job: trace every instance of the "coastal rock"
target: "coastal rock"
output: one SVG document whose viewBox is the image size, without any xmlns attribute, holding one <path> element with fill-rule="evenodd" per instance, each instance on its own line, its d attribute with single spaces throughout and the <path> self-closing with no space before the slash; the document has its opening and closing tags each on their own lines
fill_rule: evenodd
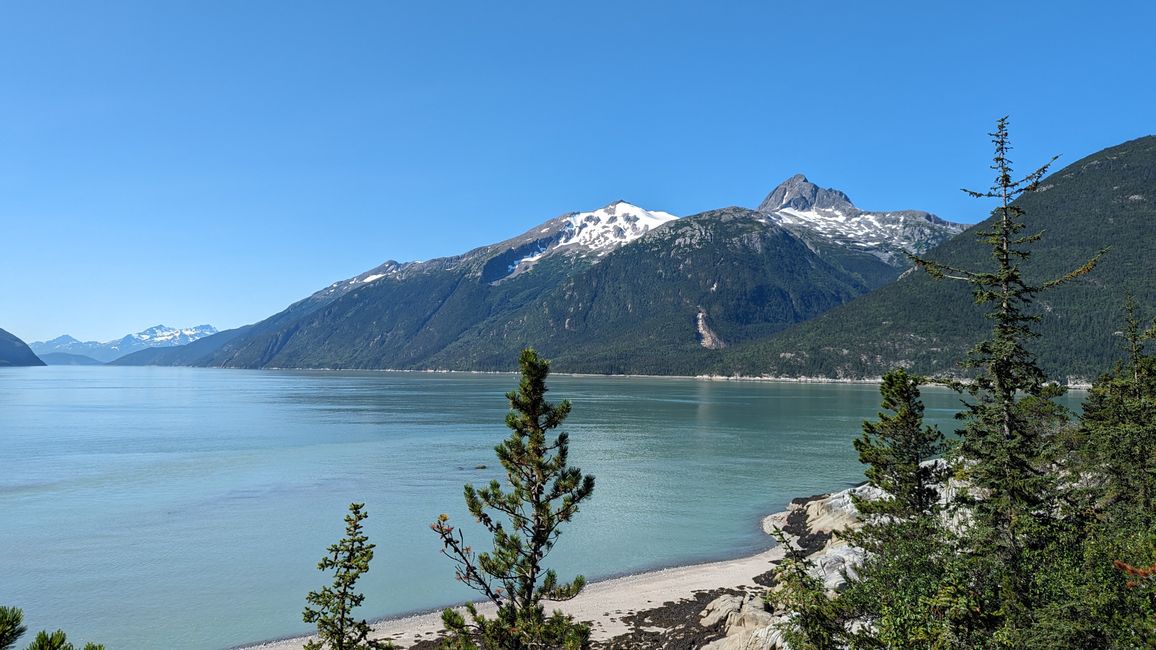
<svg viewBox="0 0 1156 650">
<path fill-rule="evenodd" d="M 812 557 L 816 564 L 815 571 L 816 577 L 823 581 L 824 588 L 829 591 L 840 591 L 847 581 L 847 576 L 854 578 L 857 574 L 856 569 L 862 562 L 865 556 L 865 552 L 859 548 L 844 544 L 829 549 Z"/>
<path fill-rule="evenodd" d="M 750 596 L 742 605 L 740 609 L 727 617 L 726 629 L 728 637 L 741 631 L 761 628 L 771 625 L 777 621 L 775 615 L 765 609 L 762 599 L 757 596 Z"/>
<path fill-rule="evenodd" d="M 720 622 L 729 618 L 731 614 L 739 612 L 743 605 L 743 597 L 738 595 L 724 594 L 708 604 L 700 614 L 700 624 L 704 627 L 712 627 Z"/>
<path fill-rule="evenodd" d="M 720 639 L 703 646 L 701 650 L 786 650 L 787 646 L 783 640 L 781 632 L 772 625 L 751 630 L 745 630 L 737 634 Z"/>
<path fill-rule="evenodd" d="M 832 532 L 851 527 L 856 527 L 859 523 L 859 513 L 853 502 L 853 497 L 869 500 L 875 500 L 888 497 L 885 492 L 867 484 L 834 493 L 825 498 L 810 502 L 805 506 L 808 516 L 808 527 L 813 532 Z"/>
</svg>

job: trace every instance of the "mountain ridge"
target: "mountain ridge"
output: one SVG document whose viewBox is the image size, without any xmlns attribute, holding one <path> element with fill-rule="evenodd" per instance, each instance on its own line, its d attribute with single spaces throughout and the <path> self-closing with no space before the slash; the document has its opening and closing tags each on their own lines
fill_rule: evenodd
<svg viewBox="0 0 1156 650">
<path fill-rule="evenodd" d="M 46 365 L 29 347 L 25 342 L 5 330 L 0 329 L 0 367 L 11 367 L 42 366 Z"/>
<path fill-rule="evenodd" d="M 1061 275 L 1105 246 L 1111 249 L 1088 277 L 1042 296 L 1037 304 L 1042 338 L 1028 343 L 1052 377 L 1084 383 L 1107 369 L 1121 354 L 1119 339 L 1111 334 L 1120 330 L 1125 292 L 1136 296 L 1144 316 L 1156 315 L 1156 280 L 1153 276 L 1149 252 L 1156 247 L 1156 136 L 1149 135 L 1100 150 L 1047 175 L 1037 190 L 1016 202 L 1025 212 L 1026 233 L 1045 231 L 1024 268 L 1030 279 L 1040 281 Z M 724 358 L 710 370 L 715 374 L 751 376 L 815 376 L 852 379 L 878 376 L 897 365 L 925 375 L 962 375 L 956 364 L 990 327 L 963 282 L 933 281 L 926 274 L 913 272 L 890 284 L 766 340 L 727 350 Z M 928 258 L 955 266 L 982 268 L 989 263 L 990 251 L 976 241 L 974 233 L 991 223 L 989 218 L 925 254 Z"/>
<path fill-rule="evenodd" d="M 509 239 L 457 255 L 420 262 L 387 262 L 347 280 L 336 282 L 240 333 L 218 334 L 185 353 L 136 353 L 117 364 L 166 363 L 236 367 L 433 368 L 508 369 L 517 349 L 531 344 L 555 359 L 558 370 L 654 370 L 662 364 L 658 349 L 699 359 L 735 342 L 776 331 L 895 279 L 903 267 L 871 253 L 785 227 L 771 214 L 734 206 L 683 218 L 618 201 L 595 210 L 564 213 Z M 762 302 L 774 308 L 725 305 L 727 300 Z M 625 364 L 610 359 L 606 350 L 636 361 Z M 659 335 L 641 335 L 641 323 L 650 323 Z M 715 273 L 713 267 L 729 268 L 729 274 Z M 568 354 L 567 344 L 582 353 Z M 574 311 L 589 309 L 595 316 Z"/>
<path fill-rule="evenodd" d="M 38 354 L 49 354 L 58 353 L 85 356 L 102 363 L 106 363 L 136 351 L 148 348 L 181 346 L 217 333 L 213 326 L 205 324 L 186 328 L 172 328 L 162 325 L 156 325 L 111 341 L 104 342 L 90 341 L 81 341 L 66 334 L 47 341 L 30 342 L 29 347 Z"/>
</svg>

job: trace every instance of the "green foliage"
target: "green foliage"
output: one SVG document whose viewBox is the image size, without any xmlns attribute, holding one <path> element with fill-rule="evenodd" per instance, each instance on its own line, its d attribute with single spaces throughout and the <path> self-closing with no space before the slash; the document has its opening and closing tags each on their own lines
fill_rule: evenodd
<svg viewBox="0 0 1156 650">
<path fill-rule="evenodd" d="M 1034 327 L 1042 335 L 1026 345 L 1048 377 L 1092 380 L 1115 361 L 1118 351 L 1109 333 L 1119 328 L 1115 314 L 1129 292 L 1144 310 L 1156 309 L 1156 276 L 1151 269 L 1151 252 L 1156 246 L 1156 136 L 1147 136 L 1093 153 L 1046 177 L 1035 191 L 1022 193 L 1013 203 L 1024 210 L 1025 233 L 1047 232 L 1034 246 L 1030 265 L 1022 269 L 1026 282 L 1037 286 L 1065 274 L 1091 251 L 1112 248 L 1093 275 L 1080 282 L 1064 285 L 1034 299 L 1034 312 L 1044 317 Z M 924 273 L 909 273 L 897 281 L 769 338 L 726 349 L 713 371 L 724 374 L 849 377 L 879 377 L 890 368 L 901 367 L 922 375 L 968 374 L 955 365 L 991 325 L 973 306 L 968 283 L 938 283 Z M 926 253 L 924 257 L 958 268 L 976 269 L 990 260 L 990 248 L 971 235 L 997 227 L 998 214 Z"/>
<path fill-rule="evenodd" d="M 850 616 L 867 624 L 848 638 L 851 648 L 927 648 L 937 634 L 938 623 L 929 605 L 939 591 L 950 540 L 940 518 L 941 509 L 936 486 L 946 481 L 947 469 L 942 462 L 924 463 L 945 452 L 944 436 L 934 427 L 924 426 L 919 387 L 923 380 L 898 369 L 886 374 L 880 387 L 883 411 L 876 422 L 864 422 L 862 436 L 853 441 L 861 462 L 869 466 L 865 471 L 869 484 L 888 494 L 880 499 L 855 499 L 856 507 L 866 520 L 858 531 L 843 534 L 850 542 L 866 551 L 868 555 L 839 598 L 839 604 Z"/>
<path fill-rule="evenodd" d="M 881 407 L 890 413 L 879 413 L 879 422 L 864 422 L 862 435 L 853 442 L 861 463 L 869 465 L 865 473 L 870 483 L 890 495 L 890 499 L 856 502 L 859 511 L 866 515 L 886 515 L 907 520 L 925 514 L 936 514 L 938 494 L 934 486 L 943 481 L 945 473 L 939 464 L 922 465 L 923 461 L 940 456 L 945 450 L 944 436 L 936 428 L 923 426 L 924 407 L 920 399 L 919 386 L 923 380 L 910 376 L 904 369 L 895 369 L 884 375 L 880 389 L 883 399 Z"/>
<path fill-rule="evenodd" d="M 32 643 L 28 646 L 28 650 L 75 650 L 75 646 L 67 640 L 65 633 L 61 630 L 56 630 L 55 632 L 49 633 L 45 631 L 40 631 Z M 92 643 L 86 643 L 82 650 L 104 650 L 104 646 Z"/>
<path fill-rule="evenodd" d="M 774 571 L 773 576 L 776 586 L 764 596 L 764 601 L 768 607 L 793 614 L 778 626 L 792 650 L 831 650 L 842 647 L 842 640 L 845 635 L 844 618 L 838 603 L 827 596 L 822 581 L 815 577 L 815 565 L 802 550 L 792 544 L 782 531 L 775 531 L 774 535 L 780 546 L 785 549 L 785 555 Z"/>
<path fill-rule="evenodd" d="M 431 527 L 441 538 L 444 554 L 456 563 L 456 578 L 478 591 L 498 607 L 495 619 L 488 619 L 469 606 L 470 623 L 451 609 L 443 613 L 443 621 L 451 636 L 450 647 L 515 650 L 534 647 L 584 648 L 588 645 L 589 629 L 558 613 L 547 618 L 542 601 L 565 601 L 579 594 L 585 583 L 582 576 L 561 584 L 554 571 L 543 564 L 561 533 L 560 526 L 572 520 L 582 502 L 593 493 L 594 479 L 568 464 L 568 435 L 563 432 L 548 441 L 547 432 L 560 426 L 571 409 L 568 400 L 554 406 L 545 400 L 549 363 L 527 348 L 519 358 L 521 377 L 518 389 L 506 394 L 512 408 L 505 421 L 512 434 L 494 449 L 507 475 L 507 488 L 496 480 L 480 488 L 464 486 L 465 502 L 472 516 L 493 536 L 493 551 L 479 553 L 466 545 L 462 533 L 448 524 L 448 517 L 442 514 Z"/>
<path fill-rule="evenodd" d="M 19 608 L 0 606 L 0 650 L 10 650 L 27 630 L 23 623 L 23 612 Z M 26 650 L 75 650 L 75 646 L 67 640 L 66 634 L 61 629 L 54 632 L 40 631 Z M 103 645 L 92 643 L 86 643 L 82 650 L 105 650 Z"/>
<path fill-rule="evenodd" d="M 1063 425 L 1067 414 L 1050 400 L 1063 392 L 1050 384 L 1026 344 L 1039 335 L 1033 327 L 1040 318 L 1030 307 L 1041 294 L 1091 272 L 1100 256 L 1052 280 L 1029 281 L 1022 266 L 1031 256 L 1030 246 L 1041 240 L 1042 233 L 1022 235 L 1024 210 L 1014 199 L 1036 191 L 1050 163 L 1018 180 L 1012 176 L 1006 118 L 1001 118 L 993 134 L 995 182 L 987 192 L 966 191 L 974 197 L 999 199 L 994 219 L 973 234 L 991 250 L 992 267 L 968 269 L 916 257 L 916 263 L 936 279 L 949 278 L 967 282 L 977 305 L 988 307 L 984 315 L 993 325 L 989 335 L 972 348 L 962 366 L 977 371 L 971 381 L 960 388 L 973 398 L 965 407 L 960 453 L 962 475 L 966 477 L 972 497 L 966 501 L 971 519 L 963 541 L 964 549 L 983 559 L 969 567 L 972 572 L 995 571 L 994 575 L 978 577 L 973 583 L 994 590 L 988 596 L 999 605 L 992 611 L 977 611 L 966 623 L 971 630 L 980 619 L 994 624 L 990 629 L 992 642 L 1022 648 L 1034 633 L 1038 594 L 1033 584 L 1033 564 L 1057 528 L 1054 521 L 1059 493 L 1056 474 L 1049 470 L 1049 434 Z"/>
<path fill-rule="evenodd" d="M 991 253 L 988 267 L 917 260 L 934 277 L 963 280 L 991 324 L 989 334 L 970 350 L 964 363 L 972 381 L 952 384 L 968 395 L 958 442 L 951 446 L 946 460 L 957 491 L 943 511 L 926 490 L 932 480 L 918 461 L 942 450 L 942 438 L 922 425 L 917 380 L 899 371 L 888 373 L 882 387 L 885 411 L 855 442 L 871 483 L 892 493 L 894 498 L 857 502 L 866 519 L 861 529 L 845 536 L 868 553 L 864 562 L 830 606 L 816 599 L 814 585 L 797 578 L 793 602 L 802 619 L 830 611 L 852 622 L 842 643 L 852 648 L 1131 648 L 1156 646 L 1156 457 L 1156 361 L 1144 348 L 1156 331 L 1139 317 L 1140 301 L 1128 300 L 1123 336 L 1127 358 L 1093 385 L 1077 428 L 1068 412 L 1052 401 L 1062 391 L 1049 382 L 1035 352 L 1041 311 L 1071 281 L 1092 271 L 1097 258 L 1049 280 L 1025 264 L 1041 235 L 1024 235 L 1026 197 L 1039 194 L 1045 167 L 1017 181 L 1011 175 L 1005 119 L 1001 120 L 994 135 L 996 182 L 990 192 L 972 194 L 1000 199 L 995 218 L 974 232 Z M 826 626 L 793 626 L 804 642 L 819 647 L 831 638 Z M 1062 344 L 1115 329 L 1115 322 L 1096 330 L 1066 332 Z"/>
<path fill-rule="evenodd" d="M 23 612 L 18 608 L 6 606 L 0 606 L 0 650 L 9 650 L 14 647 L 17 640 L 28 630 L 23 624 Z"/>
<path fill-rule="evenodd" d="M 355 620 L 353 610 L 364 602 L 364 595 L 356 591 L 356 582 L 369 568 L 375 544 L 370 544 L 361 524 L 369 516 L 363 510 L 364 504 L 351 502 L 346 520 L 345 536 L 337 543 L 328 547 L 328 554 L 317 564 L 320 571 L 334 571 L 333 582 L 319 591 L 309 593 L 306 598 L 309 605 L 303 611 L 303 622 L 316 624 L 319 640 L 307 642 L 305 650 L 368 650 L 392 648 L 392 644 L 367 639 L 371 628 L 365 620 Z"/>
<path fill-rule="evenodd" d="M 1098 506 L 1119 516 L 1136 517 L 1140 525 L 1151 525 L 1156 517 L 1156 458 L 1151 451 L 1156 448 L 1156 357 L 1144 355 L 1144 343 L 1156 336 L 1156 321 L 1145 331 L 1137 314 L 1138 305 L 1130 298 L 1126 310 L 1124 335 L 1128 354 L 1127 361 L 1117 365 L 1113 372 L 1101 376 L 1085 401 L 1082 423 L 1089 463 L 1102 479 L 1096 486 L 1103 502 Z"/>
</svg>

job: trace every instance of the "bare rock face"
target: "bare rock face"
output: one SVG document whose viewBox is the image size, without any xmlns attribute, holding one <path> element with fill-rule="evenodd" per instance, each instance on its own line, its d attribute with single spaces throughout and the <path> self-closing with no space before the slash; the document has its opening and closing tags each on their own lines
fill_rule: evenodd
<svg viewBox="0 0 1156 650">
<path fill-rule="evenodd" d="M 760 629 L 775 624 L 779 619 L 771 612 L 767 611 L 761 598 L 757 596 L 749 596 L 740 609 L 728 618 L 726 629 L 729 635 L 738 631 Z"/>
<path fill-rule="evenodd" d="M 744 630 L 734 635 L 728 636 L 703 646 L 702 650 L 786 650 L 787 648 L 782 638 L 782 634 L 772 626 L 750 630 Z"/>
<path fill-rule="evenodd" d="M 700 614 L 700 624 L 704 627 L 711 627 L 723 620 L 727 619 L 732 614 L 738 612 L 741 608 L 744 601 L 743 597 L 738 595 L 724 594 L 708 604 Z"/>
</svg>

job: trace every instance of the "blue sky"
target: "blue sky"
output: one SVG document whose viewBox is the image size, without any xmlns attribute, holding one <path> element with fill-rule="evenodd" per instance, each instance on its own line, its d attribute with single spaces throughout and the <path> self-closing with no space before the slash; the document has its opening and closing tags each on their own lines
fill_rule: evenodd
<svg viewBox="0 0 1156 650">
<path fill-rule="evenodd" d="M 646 2 L 116 2 L 1 1 L 0 18 L 0 326 L 31 342 L 65 333 L 103 341 L 156 324 L 232 327 L 261 319 L 326 285 L 390 260 L 429 259 L 504 239 L 563 212 L 596 208 L 619 198 L 682 215 L 728 205 L 753 206 L 780 181 L 799 171 L 821 185 L 840 188 L 864 209 L 926 209 L 954 221 L 975 222 L 987 209 L 957 190 L 989 183 L 987 134 L 998 115 L 1011 114 L 1015 158 L 1024 169 L 1057 153 L 1068 163 L 1104 147 L 1156 131 L 1156 57 L 1151 48 L 1156 3 Z"/>
</svg>

